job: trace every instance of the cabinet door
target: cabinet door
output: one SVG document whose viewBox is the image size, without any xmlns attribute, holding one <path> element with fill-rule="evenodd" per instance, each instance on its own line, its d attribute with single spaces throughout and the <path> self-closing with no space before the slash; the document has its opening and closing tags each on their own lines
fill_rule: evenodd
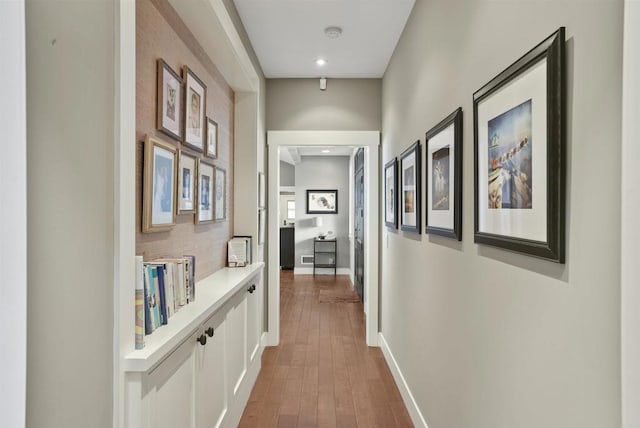
<svg viewBox="0 0 640 428">
<path fill-rule="evenodd" d="M 247 288 L 251 285 L 249 284 L 228 301 L 229 308 L 226 312 L 225 326 L 226 330 L 225 339 L 225 353 L 227 372 L 229 399 L 233 400 L 244 377 L 246 370 L 246 316 L 247 300 L 246 296 L 248 295 Z"/>
<path fill-rule="evenodd" d="M 149 422 L 148 427 L 159 428 L 192 427 L 195 419 L 193 413 L 195 399 L 194 394 L 194 352 L 196 344 L 196 335 L 194 334 L 156 367 L 145 376 L 144 389 L 148 392 L 145 399 L 145 420 Z"/>
<path fill-rule="evenodd" d="M 216 313 L 205 322 L 197 334 L 204 334 L 206 338 L 206 345 L 197 344 L 195 353 L 196 375 L 196 428 L 210 428 L 223 426 L 228 407 L 228 401 L 225 374 L 225 354 L 224 350 L 225 332 L 224 313 Z"/>
<path fill-rule="evenodd" d="M 249 282 L 249 285 L 255 285 L 255 290 L 247 295 L 247 355 L 248 367 L 253 361 L 259 348 L 259 344 L 262 327 L 262 310 L 263 302 L 262 298 L 263 294 L 262 280 L 261 275 L 258 275 Z"/>
</svg>

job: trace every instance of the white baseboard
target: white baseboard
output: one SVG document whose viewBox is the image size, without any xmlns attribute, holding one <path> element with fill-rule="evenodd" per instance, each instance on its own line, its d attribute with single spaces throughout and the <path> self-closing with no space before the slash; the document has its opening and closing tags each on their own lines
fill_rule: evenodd
<svg viewBox="0 0 640 428">
<path fill-rule="evenodd" d="M 305 268 L 299 267 L 294 267 L 294 275 L 313 275 L 313 267 L 308 267 L 310 268 L 304 267 Z M 319 268 L 315 275 L 333 275 L 333 269 L 325 268 Z M 351 275 L 351 270 L 348 268 L 337 268 L 336 275 Z"/>
<path fill-rule="evenodd" d="M 261 338 L 261 343 L 263 348 L 269 346 L 278 346 L 279 344 L 277 338 L 275 338 L 276 335 L 269 332 L 264 332 Z"/>
<path fill-rule="evenodd" d="M 223 426 L 238 426 L 249 399 L 251 393 L 261 369 L 261 362 L 264 349 L 264 344 L 265 334 L 263 334 L 258 351 L 256 352 L 253 360 L 248 367 L 241 384 L 238 389 L 235 400 L 229 400 L 229 412 Z"/>
<path fill-rule="evenodd" d="M 415 401 L 412 394 L 398 365 L 382 333 L 380 331 L 379 338 L 380 346 L 386 361 L 390 369 L 394 379 L 398 387 L 408 412 L 415 427 L 419 427 L 428 428 L 427 424 Z"/>
</svg>

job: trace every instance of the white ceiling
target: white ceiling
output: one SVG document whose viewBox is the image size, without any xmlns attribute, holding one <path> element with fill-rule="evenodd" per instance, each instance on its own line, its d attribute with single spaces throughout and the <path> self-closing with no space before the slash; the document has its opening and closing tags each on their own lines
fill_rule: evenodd
<svg viewBox="0 0 640 428">
<path fill-rule="evenodd" d="M 320 77 L 343 78 L 379 78 L 383 75 L 414 4 L 414 0 L 233 0 L 236 6 L 267 78 L 313 78 Z M 323 33 L 327 26 L 340 26 L 343 31 L 340 37 L 331 40 Z M 316 65 L 315 60 L 320 57 L 326 59 L 327 63 L 323 68 Z"/>
</svg>

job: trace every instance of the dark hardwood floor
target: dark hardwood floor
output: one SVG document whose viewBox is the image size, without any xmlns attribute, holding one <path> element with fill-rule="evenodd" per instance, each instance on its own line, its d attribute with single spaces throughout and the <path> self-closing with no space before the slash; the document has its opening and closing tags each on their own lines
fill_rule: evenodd
<svg viewBox="0 0 640 428">
<path fill-rule="evenodd" d="M 289 271 L 283 271 L 281 278 L 281 333 L 279 346 L 266 348 L 263 355 L 262 368 L 240 422 L 240 427 L 413 427 L 412 423 L 380 349 L 367 347 L 365 340 L 365 320 L 362 303 L 319 303 L 320 290 L 326 288 L 351 288 L 348 276 L 330 276 L 294 275 Z"/>
</svg>

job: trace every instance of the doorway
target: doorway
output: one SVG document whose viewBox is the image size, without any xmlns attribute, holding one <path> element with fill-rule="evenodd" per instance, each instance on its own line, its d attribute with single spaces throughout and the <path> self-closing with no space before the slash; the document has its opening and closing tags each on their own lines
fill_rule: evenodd
<svg viewBox="0 0 640 428">
<path fill-rule="evenodd" d="M 364 223 L 365 201 L 364 166 L 365 162 L 364 157 L 364 148 L 359 148 L 354 158 L 354 218 L 354 261 L 353 265 L 354 269 L 354 286 L 360 297 L 361 301 L 364 301 L 364 247 L 365 243 L 364 236 Z"/>
<path fill-rule="evenodd" d="M 369 346 L 378 346 L 378 250 L 379 246 L 378 207 L 379 190 L 378 164 L 380 135 L 378 131 L 268 131 L 267 136 L 269 171 L 268 208 L 270 218 L 278 218 L 278 209 L 280 189 L 280 150 L 295 146 L 307 147 L 312 146 L 363 147 L 362 153 L 364 167 L 362 168 L 363 198 L 362 244 L 362 292 L 366 317 L 365 327 L 366 331 L 366 341 Z M 280 273 L 278 257 L 268 257 L 268 318 L 267 345 L 274 346 L 279 343 L 280 333 Z M 280 254 L 279 223 L 272 221 L 269 225 L 269 254 Z"/>
</svg>

